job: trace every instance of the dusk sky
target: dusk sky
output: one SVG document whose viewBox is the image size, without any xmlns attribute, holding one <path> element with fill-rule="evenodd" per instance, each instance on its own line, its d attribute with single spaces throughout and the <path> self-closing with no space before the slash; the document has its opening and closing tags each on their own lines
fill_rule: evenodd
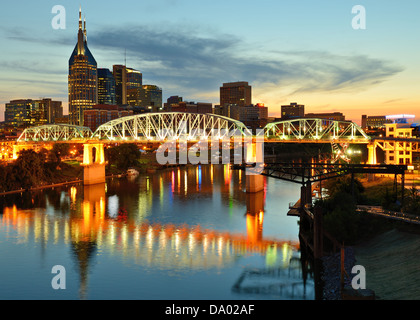
<svg viewBox="0 0 420 320">
<path fill-rule="evenodd" d="M 163 89 L 163 102 L 171 95 L 180 95 L 187 101 L 219 103 L 219 87 L 225 82 L 248 81 L 253 89 L 252 103 L 263 103 L 268 106 L 270 116 L 280 116 L 280 105 L 292 102 L 304 103 L 307 112 L 343 112 L 347 119 L 360 123 L 361 115 L 414 114 L 420 119 L 420 92 L 419 88 L 420 68 L 420 0 L 391 1 L 305 0 L 296 1 L 274 0 L 216 0 L 210 1 L 184 0 L 60 1 L 2 1 L 0 5 L 0 121 L 4 120 L 4 104 L 12 99 L 49 97 L 63 102 L 67 114 L 67 90 L 68 60 L 77 42 L 79 4 L 87 21 L 88 45 L 100 68 L 112 68 L 112 64 L 123 64 L 126 49 L 127 66 L 142 71 L 144 84 L 155 84 Z M 352 29 L 352 7 L 362 4 L 366 10 L 366 30 Z M 62 5 L 66 10 L 66 30 L 53 30 L 51 23 L 55 15 L 51 11 L 54 5 Z"/>
</svg>

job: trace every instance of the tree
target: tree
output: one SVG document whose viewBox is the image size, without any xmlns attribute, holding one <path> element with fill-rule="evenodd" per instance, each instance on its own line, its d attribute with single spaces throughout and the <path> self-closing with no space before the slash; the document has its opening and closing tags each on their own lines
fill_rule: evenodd
<svg viewBox="0 0 420 320">
<path fill-rule="evenodd" d="M 109 165 L 113 164 L 120 170 L 124 171 L 131 167 L 138 165 L 141 154 L 137 145 L 135 144 L 122 144 L 118 146 L 112 147 L 106 149 L 106 155 Z"/>
<path fill-rule="evenodd" d="M 19 154 L 18 158 L 15 162 L 12 168 L 12 174 L 21 188 L 27 189 L 42 183 L 45 175 L 44 168 L 45 159 L 45 155 L 41 153 L 37 153 L 33 150 L 22 150 Z"/>
<path fill-rule="evenodd" d="M 61 161 L 62 158 L 69 155 L 70 147 L 70 145 L 66 143 L 55 143 L 49 153 L 48 157 L 50 162 L 55 163 L 53 164 L 59 165 Z"/>
</svg>

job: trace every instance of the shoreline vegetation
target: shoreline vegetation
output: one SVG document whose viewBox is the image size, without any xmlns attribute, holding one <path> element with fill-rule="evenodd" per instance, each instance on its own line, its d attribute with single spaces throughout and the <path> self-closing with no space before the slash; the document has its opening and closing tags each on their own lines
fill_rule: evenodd
<svg viewBox="0 0 420 320">
<path fill-rule="evenodd" d="M 56 143 L 51 150 L 42 150 L 38 153 L 32 150 L 24 150 L 20 152 L 17 160 L 12 163 L 0 163 L 0 196 L 12 194 L 16 194 L 29 191 L 34 191 L 83 182 L 83 168 L 80 161 L 74 159 L 80 158 L 83 153 L 83 149 L 75 150 L 70 150 L 69 144 L 64 144 Z M 124 144 L 122 145 L 105 149 L 106 157 L 106 178 L 126 176 L 128 168 L 134 168 L 140 173 L 149 173 L 175 166 L 176 165 L 161 165 L 157 162 L 155 153 L 151 152 L 141 152 L 135 144 Z"/>
</svg>

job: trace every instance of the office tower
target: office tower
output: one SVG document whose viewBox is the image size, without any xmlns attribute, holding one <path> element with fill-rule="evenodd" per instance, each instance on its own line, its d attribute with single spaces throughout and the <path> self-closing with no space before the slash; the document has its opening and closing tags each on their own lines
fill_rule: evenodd
<svg viewBox="0 0 420 320">
<path fill-rule="evenodd" d="M 127 98 L 126 103 L 131 106 L 140 106 L 141 104 L 141 93 L 143 89 L 142 86 L 142 74 L 140 71 L 130 68 L 126 68 L 126 92 Z"/>
<path fill-rule="evenodd" d="M 56 118 L 61 118 L 63 114 L 62 101 L 54 101 L 51 99 L 44 98 L 39 100 L 25 99 L 13 100 L 5 104 L 5 121 L 7 124 L 15 129 L 54 123 Z"/>
<path fill-rule="evenodd" d="M 119 105 L 126 105 L 127 103 L 126 80 L 126 67 L 123 65 L 114 65 L 113 68 L 113 75 L 115 80 L 116 90 L 116 104 Z"/>
<path fill-rule="evenodd" d="M 83 114 L 84 110 L 90 109 L 93 105 L 97 104 L 98 96 L 98 88 L 97 65 L 96 61 L 90 51 L 87 44 L 86 21 L 85 19 L 83 30 L 82 26 L 81 9 L 79 12 L 79 21 L 78 40 L 74 50 L 69 60 L 69 74 L 68 78 L 69 98 L 69 120 L 71 124 L 83 126 Z"/>
<path fill-rule="evenodd" d="M 251 86 L 249 86 L 248 82 L 234 82 L 230 83 L 224 83 L 222 87 L 220 87 L 220 105 L 223 106 L 226 104 L 235 104 L 241 107 L 247 106 L 252 104 L 251 97 L 252 97 Z"/>
<path fill-rule="evenodd" d="M 123 65 L 113 65 L 113 73 L 115 81 L 116 87 L 116 104 L 121 106 L 124 105 L 139 106 L 141 103 L 142 89 L 142 74 L 140 71 L 127 67 Z"/>
<path fill-rule="evenodd" d="M 25 127 L 26 120 L 30 111 L 32 108 L 32 99 L 20 99 L 18 100 L 13 100 L 5 104 L 5 122 L 9 125 L 15 129 Z"/>
<path fill-rule="evenodd" d="M 141 93 L 141 106 L 147 108 L 151 110 L 151 112 L 158 112 L 162 111 L 162 89 L 155 85 L 143 85 L 143 89 Z"/>
<path fill-rule="evenodd" d="M 268 122 L 268 107 L 261 103 L 255 105 L 251 105 L 239 108 L 239 120 L 245 124 L 249 128 L 254 130 L 256 129 L 260 129 L 266 126 Z"/>
<path fill-rule="evenodd" d="M 305 109 L 304 105 L 300 105 L 294 102 L 289 104 L 291 105 L 282 105 L 281 108 L 281 118 L 284 119 L 303 118 L 305 115 Z"/>
<path fill-rule="evenodd" d="M 98 104 L 102 104 L 115 105 L 116 103 L 115 80 L 113 75 L 109 69 L 99 68 L 98 71 Z"/>
</svg>

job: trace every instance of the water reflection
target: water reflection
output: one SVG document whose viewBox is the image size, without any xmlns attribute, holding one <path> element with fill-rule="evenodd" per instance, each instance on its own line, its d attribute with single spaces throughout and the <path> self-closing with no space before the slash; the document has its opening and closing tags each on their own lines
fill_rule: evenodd
<svg viewBox="0 0 420 320">
<path fill-rule="evenodd" d="M 243 193 L 244 182 L 240 171 L 233 172 L 229 167 L 198 166 L 164 172 L 132 179 L 113 179 L 104 184 L 89 186 L 76 185 L 56 192 L 44 192 L 44 196 L 35 197 L 25 206 L 37 209 L 18 209 L 17 205 L 4 208 L 0 227 L 13 227 L 18 232 L 18 238 L 26 242 L 42 242 L 46 247 L 49 241 L 63 243 L 71 249 L 73 260 L 78 270 L 80 299 L 86 299 L 89 286 L 89 276 L 94 260 L 105 254 L 129 261 L 141 268 L 152 268 L 166 273 L 181 272 L 197 272 L 214 269 L 221 270 L 236 266 L 239 260 L 254 254 L 264 257 L 264 263 L 256 272 L 246 269 L 236 282 L 232 279 L 233 289 L 237 294 L 256 292 L 255 287 L 251 291 L 245 281 L 259 273 L 261 279 L 274 274 L 282 284 L 279 288 L 292 286 L 294 294 L 299 295 L 302 275 L 295 262 L 299 246 L 297 241 L 264 236 L 263 231 L 266 195 L 265 190 L 255 194 Z M 233 209 L 237 203 L 246 205 L 241 217 L 233 214 Z M 284 273 L 293 274 L 291 283 Z M 214 207 L 215 199 L 221 200 L 219 206 Z M 305 291 L 299 298 L 308 298 Z M 279 290 L 270 293 L 281 294 Z M 237 226 L 231 229 L 230 224 Z"/>
</svg>

